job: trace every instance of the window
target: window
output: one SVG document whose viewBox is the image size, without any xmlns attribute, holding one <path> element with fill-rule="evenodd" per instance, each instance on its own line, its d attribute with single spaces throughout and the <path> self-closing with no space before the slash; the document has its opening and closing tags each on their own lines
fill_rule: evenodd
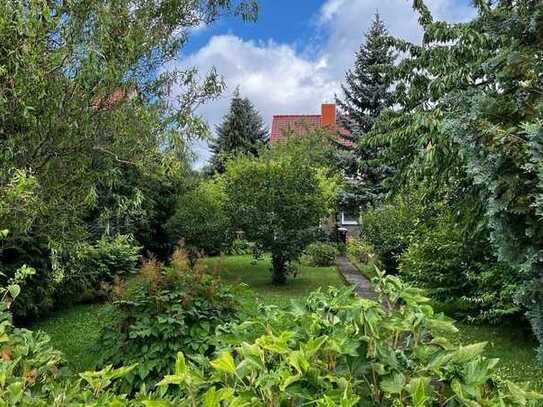
<svg viewBox="0 0 543 407">
<path fill-rule="evenodd" d="M 358 221 L 359 215 L 357 212 L 341 212 L 341 224 L 344 225 L 358 225 Z"/>
</svg>

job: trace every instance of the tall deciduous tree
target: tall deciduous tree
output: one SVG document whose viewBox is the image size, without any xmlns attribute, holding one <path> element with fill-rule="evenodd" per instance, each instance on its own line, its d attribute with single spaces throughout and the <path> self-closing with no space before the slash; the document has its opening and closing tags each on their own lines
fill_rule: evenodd
<svg viewBox="0 0 543 407">
<path fill-rule="evenodd" d="M 234 92 L 229 111 L 225 116 L 222 123 L 217 128 L 217 135 L 210 145 L 211 150 L 213 155 L 211 161 L 212 166 L 215 171 L 220 173 L 224 172 L 225 166 L 225 162 L 230 158 L 238 154 L 246 154 L 254 156 L 258 155 L 259 151 L 266 143 L 268 139 L 268 130 L 265 126 L 262 118 L 248 98 L 240 96 L 239 88 Z"/>
<path fill-rule="evenodd" d="M 74 241 L 93 237 L 107 231 L 134 231 L 139 220 L 146 218 L 154 204 L 147 199 L 152 195 L 152 179 L 158 179 L 174 186 L 188 164 L 185 153 L 186 137 L 206 135 L 205 125 L 193 112 L 196 106 L 217 96 L 223 89 L 222 80 L 215 71 L 200 76 L 195 69 L 180 69 L 178 64 L 168 64 L 180 55 L 179 51 L 187 41 L 190 28 L 215 21 L 223 11 L 232 10 L 250 18 L 253 0 L 99 0 L 75 1 L 5 0 L 0 2 L 0 202 L 21 188 L 25 195 L 34 194 L 33 198 L 12 200 L 0 210 L 1 229 L 12 229 L 0 248 L 0 267 L 7 276 L 24 260 L 39 269 L 33 284 L 44 292 L 63 277 L 59 274 L 53 277 L 55 266 L 48 256 L 71 246 Z M 18 218 L 23 211 L 32 214 L 31 222 L 21 226 Z M 179 90 L 176 98 L 169 93 L 171 89 Z"/>
<path fill-rule="evenodd" d="M 371 130 L 376 119 L 384 109 L 390 107 L 392 103 L 391 80 L 389 74 L 394 65 L 395 53 L 388 40 L 388 33 L 380 15 L 376 14 L 364 42 L 356 54 L 354 67 L 346 73 L 345 82 L 342 86 L 343 97 L 336 97 L 336 101 L 340 109 L 342 121 L 346 128 L 350 130 L 352 135 L 346 137 L 351 143 L 339 145 L 342 151 L 340 160 L 347 175 L 356 180 L 350 186 L 343 197 L 343 206 L 365 206 L 376 199 L 382 191 L 382 185 L 383 173 L 387 171 L 386 167 L 375 162 L 376 150 L 360 142 L 366 133 Z"/>
</svg>

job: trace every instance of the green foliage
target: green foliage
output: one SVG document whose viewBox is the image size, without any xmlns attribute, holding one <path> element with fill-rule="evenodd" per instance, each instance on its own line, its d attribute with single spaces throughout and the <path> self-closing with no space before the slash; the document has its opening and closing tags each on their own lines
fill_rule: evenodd
<svg viewBox="0 0 543 407">
<path fill-rule="evenodd" d="M 69 251 L 65 259 L 60 259 L 59 270 L 62 279 L 56 292 L 59 301 L 76 301 L 84 299 L 88 300 L 98 296 L 108 295 L 113 282 L 136 272 L 140 249 L 129 236 L 118 235 L 114 237 L 104 236 L 94 244 L 84 243 Z"/>
<path fill-rule="evenodd" d="M 357 263 L 366 264 L 374 263 L 377 259 L 376 258 L 375 250 L 372 245 L 365 240 L 351 237 L 347 240 L 346 247 L 346 253 L 350 258 L 354 258 Z"/>
<path fill-rule="evenodd" d="M 217 128 L 217 133 L 216 137 L 210 144 L 210 149 L 212 153 L 211 166 L 215 172 L 223 173 L 225 170 L 225 165 L 226 161 L 239 154 L 245 154 L 254 156 L 258 155 L 260 150 L 265 147 L 268 139 L 268 130 L 265 126 L 262 118 L 248 98 L 241 98 L 238 87 L 233 95 L 229 111 L 225 116 L 222 123 Z"/>
<path fill-rule="evenodd" d="M 253 254 L 255 248 L 254 244 L 242 238 L 238 238 L 233 240 L 232 244 L 230 246 L 228 251 L 230 255 L 239 256 Z"/>
<path fill-rule="evenodd" d="M 338 182 L 336 178 L 329 175 L 328 171 L 310 158 L 298 154 L 300 146 L 296 145 L 292 150 L 288 150 L 288 140 L 265 152 L 258 158 L 240 157 L 229 162 L 224 177 L 225 189 L 227 197 L 227 212 L 235 229 L 242 230 L 248 240 L 256 242 L 257 249 L 272 251 L 273 281 L 279 285 L 286 282 L 290 264 L 299 258 L 306 246 L 314 240 L 318 231 L 320 221 L 330 209 L 337 192 Z"/>
<path fill-rule="evenodd" d="M 232 290 L 222 284 L 218 278 L 206 272 L 206 265 L 200 260 L 191 268 L 186 255 L 182 250 L 176 250 L 170 266 L 164 266 L 152 261 L 145 264 L 140 271 L 141 280 L 135 288 L 127 290 L 122 299 L 114 304 L 116 316 L 114 322 L 103 330 L 98 346 L 103 365 L 111 364 L 116 367 L 138 363 L 137 367 L 125 376 L 121 387 L 125 392 L 134 393 L 144 384 L 151 389 L 173 364 L 176 352 L 182 351 L 192 355 L 209 355 L 213 350 L 213 342 L 216 330 L 219 325 L 233 319 L 239 307 Z"/>
<path fill-rule="evenodd" d="M 524 283 L 517 291 L 517 300 L 531 309 L 529 314 L 536 334 L 543 340 L 542 295 L 543 224 L 541 220 L 541 196 L 542 176 L 541 143 L 543 111 L 541 48 L 541 40 L 543 4 L 527 0 L 512 2 L 507 1 L 475 2 L 479 14 L 470 22 L 454 24 L 434 20 L 422 0 L 413 1 L 424 29 L 423 44 L 418 45 L 398 40 L 390 40 L 405 56 L 391 74 L 395 83 L 395 109 L 384 113 L 373 129 L 370 144 L 381 152 L 381 162 L 394 168 L 397 174 L 392 180 L 396 185 L 423 179 L 438 187 L 462 184 L 462 196 L 470 198 L 479 212 L 478 220 L 489 230 L 488 239 L 500 261 L 512 267 Z"/>
<path fill-rule="evenodd" d="M 181 404 L 204 404 L 210 400 L 228 405 L 294 405 L 342 406 L 373 405 L 377 406 L 422 405 L 533 405 L 543 396 L 492 376 L 498 360 L 484 358 L 483 353 L 486 342 L 457 347 L 442 336 L 457 331 L 452 322 L 442 315 L 435 314 L 419 291 L 403 284 L 397 277 L 382 277 L 375 280 L 380 299 L 390 306 L 384 309 L 378 302 L 356 298 L 350 290 L 330 289 L 326 292 L 315 291 L 304 303 L 296 304 L 286 310 L 268 307 L 261 310 L 259 315 L 244 322 L 227 326 L 221 338 L 225 348 L 216 352 L 215 357 L 191 362 L 178 353 L 175 370 L 161 382 L 161 386 L 180 387 L 186 395 Z"/>
<path fill-rule="evenodd" d="M 55 252 L 51 259 L 53 264 L 36 268 L 35 272 L 21 284 L 22 294 L 13 304 L 13 313 L 19 318 L 28 318 L 32 316 L 45 314 L 55 307 L 93 299 L 106 296 L 111 292 L 112 284 L 115 280 L 135 271 L 139 256 L 140 250 L 128 236 L 104 237 L 93 244 L 89 243 L 80 243 L 64 252 Z M 12 266 L 3 268 L 6 280 L 17 275 L 17 271 Z M 30 256 L 29 261 L 32 266 L 34 261 Z M 19 267 L 20 262 L 14 263 Z M 52 271 L 48 272 L 50 266 Z"/>
<path fill-rule="evenodd" d="M 184 245 L 193 251 L 202 251 L 209 255 L 215 255 L 227 249 L 229 243 L 230 221 L 225 210 L 226 196 L 222 180 L 217 179 L 203 181 L 193 190 L 180 196 L 176 205 L 176 212 L 168 222 L 167 229 L 172 241 L 183 241 Z"/>
<path fill-rule="evenodd" d="M 150 388 L 132 398 L 112 391 L 119 379 L 128 378 L 138 369 L 138 364 L 116 368 L 108 366 L 99 371 L 81 373 L 78 377 L 58 369 L 61 363 L 60 354 L 51 349 L 46 335 L 14 328 L 4 308 L 0 310 L 1 365 L 0 402 L 4 406 L 19 405 L 41 407 L 56 405 L 60 399 L 63 406 L 202 406 L 279 405 L 357 406 L 440 405 L 446 406 L 471 405 L 532 406 L 543 396 L 495 376 L 498 360 L 483 357 L 486 342 L 459 346 L 448 341 L 445 337 L 457 331 L 449 319 L 434 312 L 420 292 L 406 285 L 395 277 L 381 275 L 374 280 L 379 302 L 356 297 L 351 290 L 330 288 L 327 292 L 315 291 L 304 302 L 292 304 L 290 308 L 263 307 L 253 316 L 241 322 L 231 322 L 215 332 L 217 349 L 212 355 L 186 358 L 184 353 L 178 352 L 168 374 L 162 378 L 156 391 Z M 149 283 L 179 275 L 180 268 L 165 269 L 163 274 L 156 268 L 149 268 L 146 273 Z M 170 349 L 172 355 L 178 350 Z"/>
<path fill-rule="evenodd" d="M 314 266 L 321 267 L 331 266 L 335 264 L 335 260 L 338 253 L 337 245 L 323 242 L 311 243 L 305 250 L 304 254 L 307 258 L 310 264 Z"/>
<path fill-rule="evenodd" d="M 203 138 L 209 133 L 201 117 L 193 114 L 195 107 L 218 96 L 224 88 L 223 81 L 214 70 L 202 74 L 190 67 L 179 68 L 168 63 L 178 58 L 191 30 L 203 24 L 211 24 L 226 12 L 254 18 L 257 8 L 253 0 L 190 0 L 162 0 L 150 2 L 146 0 L 117 0 L 74 2 L 33 0 L 26 2 L 7 0 L 0 3 L 0 169 L 0 226 L 11 231 L 0 250 L 0 271 L 10 278 L 22 264 L 27 264 L 38 271 L 32 280 L 33 289 L 22 292 L 28 304 L 26 315 L 46 312 L 53 306 L 54 288 L 59 278 L 55 257 L 84 242 L 92 243 L 103 235 L 131 234 L 146 248 L 162 255 L 171 250 L 161 226 L 171 215 L 169 205 L 189 171 L 190 159 L 186 141 L 189 137 Z M 170 94 L 175 87 L 176 97 Z"/>
<path fill-rule="evenodd" d="M 493 257 L 485 235 L 466 235 L 465 225 L 456 223 L 450 216 L 440 218 L 432 228 L 422 227 L 412 239 L 408 249 L 400 257 L 400 275 L 409 282 L 425 289 L 433 299 L 449 306 L 450 310 L 460 317 L 466 317 L 471 321 L 496 323 L 508 318 L 518 317 L 521 309 L 514 301 L 515 293 L 521 283 L 521 277 L 511 267 L 499 262 Z"/>
<path fill-rule="evenodd" d="M 374 248 L 378 258 L 384 266 L 386 271 L 393 273 L 397 271 L 399 257 L 407 247 L 412 234 L 414 233 L 423 215 L 424 209 L 421 204 L 420 197 L 416 194 L 399 194 L 388 202 L 381 206 L 370 209 L 362 213 L 361 217 L 362 237 L 366 241 Z"/>
</svg>

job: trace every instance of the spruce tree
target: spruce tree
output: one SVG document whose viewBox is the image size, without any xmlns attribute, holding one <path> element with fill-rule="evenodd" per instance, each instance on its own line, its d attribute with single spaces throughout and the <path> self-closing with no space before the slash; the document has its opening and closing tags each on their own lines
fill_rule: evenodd
<svg viewBox="0 0 543 407">
<path fill-rule="evenodd" d="M 247 97 L 241 97 L 238 87 L 234 93 L 228 113 L 225 116 L 222 123 L 217 128 L 216 133 L 216 137 L 210 144 L 210 149 L 212 153 L 211 164 L 213 170 L 220 173 L 224 172 L 224 166 L 227 159 L 239 154 L 243 154 L 257 156 L 260 149 L 268 142 L 268 130 L 265 126 L 262 117 Z"/>
<path fill-rule="evenodd" d="M 388 169 L 380 165 L 375 165 L 376 150 L 364 144 L 364 135 L 371 130 L 376 119 L 382 111 L 392 105 L 391 81 L 386 73 L 394 66 L 396 55 L 387 40 L 388 32 L 380 16 L 376 14 L 373 22 L 366 36 L 365 41 L 357 52 L 354 67 L 346 73 L 345 82 L 342 86 L 343 98 L 336 97 L 336 102 L 340 111 L 340 121 L 352 134 L 345 139 L 351 142 L 340 146 L 340 164 L 343 168 L 347 176 L 353 179 L 344 195 L 342 205 L 353 209 L 363 207 L 378 200 L 384 191 L 382 181 Z"/>
<path fill-rule="evenodd" d="M 376 117 L 386 108 L 391 106 L 392 102 L 391 83 L 385 72 L 393 66 L 395 58 L 395 53 L 386 40 L 389 34 L 380 16 L 376 14 L 370 30 L 366 35 L 366 39 L 356 54 L 354 67 L 346 73 L 345 82 L 342 86 L 343 99 L 336 97 L 336 102 L 340 109 L 345 126 L 354 134 L 359 134 L 367 133 L 372 127 Z"/>
</svg>

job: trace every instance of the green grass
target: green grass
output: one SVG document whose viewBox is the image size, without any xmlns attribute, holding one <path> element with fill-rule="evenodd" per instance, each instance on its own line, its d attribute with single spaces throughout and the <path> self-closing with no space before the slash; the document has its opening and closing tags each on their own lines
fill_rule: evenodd
<svg viewBox="0 0 543 407">
<path fill-rule="evenodd" d="M 260 302 L 267 304 L 283 306 L 290 304 L 290 300 L 303 299 L 311 292 L 319 288 L 326 288 L 330 286 L 343 286 L 344 282 L 335 267 L 317 267 L 301 266 L 296 278 L 290 278 L 285 286 L 276 286 L 271 283 L 271 261 L 269 256 L 265 256 L 262 260 L 255 261 L 251 256 L 229 256 L 224 258 L 220 275 L 224 281 L 236 284 L 245 282 L 253 291 Z M 220 262 L 221 258 L 209 258 L 208 263 L 210 268 Z"/>
<path fill-rule="evenodd" d="M 62 351 L 69 366 L 76 371 L 83 371 L 92 369 L 96 359 L 97 353 L 94 347 L 102 328 L 106 326 L 112 317 L 112 306 L 109 304 L 81 304 L 58 312 L 48 318 L 29 327 L 33 330 L 41 330 L 46 332 L 51 338 L 51 343 L 54 348 Z"/>
<path fill-rule="evenodd" d="M 500 325 L 496 326 L 480 325 L 471 325 L 460 323 L 455 324 L 460 331 L 455 338 L 459 343 L 467 343 L 488 342 L 485 354 L 487 357 L 500 359 L 497 369 L 499 376 L 519 383 L 526 382 L 530 382 L 532 388 L 543 391 L 543 371 L 537 364 L 535 348 L 537 344 L 536 340 L 531 335 L 512 325 Z"/>
</svg>

